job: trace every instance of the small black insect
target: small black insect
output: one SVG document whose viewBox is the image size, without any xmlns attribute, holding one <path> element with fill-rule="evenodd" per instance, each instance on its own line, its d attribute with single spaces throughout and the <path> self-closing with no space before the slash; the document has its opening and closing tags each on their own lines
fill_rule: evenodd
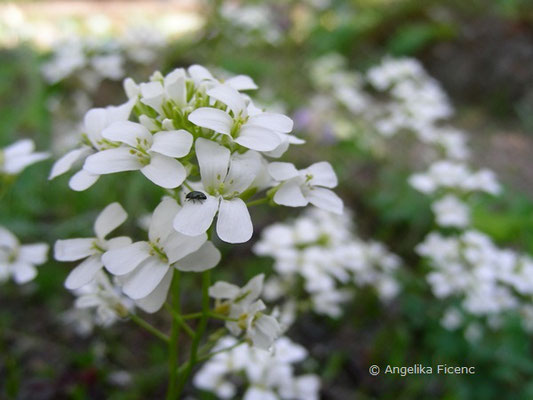
<svg viewBox="0 0 533 400">
<path fill-rule="evenodd" d="M 201 203 L 207 199 L 207 197 L 203 192 L 197 191 L 191 191 L 193 192 L 189 192 L 186 196 L 186 198 L 188 201 L 192 201 L 194 203 L 199 202 Z"/>
</svg>

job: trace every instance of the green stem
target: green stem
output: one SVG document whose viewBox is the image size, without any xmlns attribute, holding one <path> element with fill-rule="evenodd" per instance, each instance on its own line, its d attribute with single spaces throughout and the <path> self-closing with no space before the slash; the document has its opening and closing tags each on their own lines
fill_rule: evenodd
<svg viewBox="0 0 533 400">
<path fill-rule="evenodd" d="M 264 197 L 266 198 L 263 198 L 251 201 L 245 204 L 249 207 L 251 206 L 263 204 L 268 202 L 268 197 Z"/>
<path fill-rule="evenodd" d="M 211 312 L 207 315 L 209 315 L 209 317 L 216 319 L 227 321 L 237 322 L 239 320 L 235 318 L 232 318 L 219 314 Z"/>
<path fill-rule="evenodd" d="M 194 337 L 194 333 L 192 329 L 185 322 L 182 316 L 174 310 L 170 304 L 166 303 L 165 302 L 165 307 L 180 326 L 182 328 L 183 328 L 186 333 L 192 338 Z"/>
<path fill-rule="evenodd" d="M 202 316 L 198 324 L 195 336 L 192 342 L 189 360 L 182 374 L 180 373 L 178 385 L 177 394 L 181 395 L 185 384 L 192 371 L 193 368 L 197 362 L 198 354 L 198 349 L 200 341 L 206 329 L 210 310 L 209 303 L 209 296 L 208 291 L 210 284 L 210 270 L 202 272 Z"/>
<path fill-rule="evenodd" d="M 129 316 L 131 320 L 141 327 L 160 339 L 168 343 L 170 342 L 170 338 L 162 332 L 157 329 L 141 318 L 134 314 L 130 314 Z"/>
<path fill-rule="evenodd" d="M 180 324 L 176 318 L 172 318 L 172 323 L 169 347 L 169 381 L 167 393 L 167 400 L 174 400 L 178 398 L 177 386 L 179 377 L 177 368 L 178 362 L 178 348 Z M 171 284 L 172 302 L 171 309 L 175 312 L 179 314 L 180 306 L 180 290 L 179 286 L 180 280 L 180 272 L 176 270 Z"/>
<path fill-rule="evenodd" d="M 201 318 L 203 314 L 200 312 L 196 313 L 186 314 L 181 315 L 182 320 L 193 319 Z"/>
</svg>

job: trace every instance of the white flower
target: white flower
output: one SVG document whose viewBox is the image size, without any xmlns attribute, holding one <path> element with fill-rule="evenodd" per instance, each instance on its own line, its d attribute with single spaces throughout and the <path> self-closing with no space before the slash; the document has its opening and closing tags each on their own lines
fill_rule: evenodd
<svg viewBox="0 0 533 400">
<path fill-rule="evenodd" d="M 250 280 L 244 287 L 240 288 L 238 286 L 222 281 L 217 282 L 209 288 L 209 295 L 217 300 L 216 311 L 227 314 L 232 320 L 226 322 L 226 326 L 231 333 L 237 336 L 244 330 L 254 346 L 264 349 L 268 349 L 279 335 L 281 331 L 280 327 L 277 321 L 274 317 L 266 315 L 260 312 L 266 308 L 263 302 L 258 299 L 262 291 L 264 276 L 263 273 Z"/>
<path fill-rule="evenodd" d="M 118 237 L 107 240 L 105 237 L 123 223 L 127 219 L 127 214 L 119 203 L 115 202 L 107 206 L 99 215 L 95 221 L 94 226 L 94 231 L 97 237 L 87 238 L 81 238 L 62 240 L 58 240 L 55 244 L 54 248 L 55 258 L 60 261 L 74 261 L 83 259 L 85 260 L 71 271 L 65 282 L 66 288 L 72 290 L 77 289 L 91 282 L 103 266 L 102 258 L 102 254 L 110 249 L 119 248 L 131 244 L 131 239 L 127 237 Z"/>
<path fill-rule="evenodd" d="M 337 178 L 330 164 L 326 162 L 321 162 L 313 164 L 307 168 L 302 170 L 297 170 L 293 164 L 282 162 L 274 162 L 269 164 L 268 170 L 272 177 L 277 181 L 282 182 L 275 194 L 273 199 L 275 203 L 282 205 L 293 207 L 302 207 L 310 203 L 325 210 L 338 214 L 342 214 L 343 208 L 343 202 L 335 193 L 327 188 L 333 188 L 337 186 Z"/>
<path fill-rule="evenodd" d="M 432 209 L 436 216 L 437 223 L 442 226 L 452 226 L 462 228 L 467 227 L 470 221 L 469 210 L 467 205 L 461 201 L 456 196 L 450 195 L 446 195 L 446 196 L 432 204 Z"/>
<path fill-rule="evenodd" d="M 207 128 L 224 135 L 243 147 L 258 151 L 271 151 L 277 148 L 282 142 L 277 132 L 288 134 L 292 129 L 293 123 L 291 119 L 281 114 L 261 112 L 250 115 L 245 97 L 229 85 L 217 85 L 207 91 L 208 96 L 228 106 L 226 111 L 210 107 L 202 107 L 195 110 L 188 117 L 191 122 L 200 127 Z"/>
<path fill-rule="evenodd" d="M 126 121 L 129 117 L 132 109 L 135 104 L 135 99 L 133 99 L 119 106 L 111 106 L 104 108 L 95 108 L 88 111 L 84 116 L 82 145 L 78 148 L 72 150 L 64 155 L 55 162 L 49 176 L 50 180 L 69 171 L 76 162 L 84 159 L 93 152 L 118 147 L 119 143 L 114 143 L 102 137 L 102 131 L 111 124 L 118 121 Z M 98 180 L 99 176 L 82 169 L 71 177 L 69 184 L 70 188 L 77 191 L 81 191 L 85 190 L 94 184 Z"/>
<path fill-rule="evenodd" d="M 21 245 L 16 237 L 8 230 L 0 226 L 0 282 L 6 281 L 11 275 L 17 284 L 22 284 L 33 280 L 37 274 L 35 266 L 45 263 L 47 259 L 47 254 L 49 246 L 45 243 L 40 243 L 25 245 Z"/>
<path fill-rule="evenodd" d="M 90 173 L 97 175 L 114 173 L 124 171 L 140 170 L 145 176 L 158 186 L 169 189 L 179 187 L 186 177 L 186 171 L 182 164 L 174 158 L 182 158 L 189 153 L 193 139 L 191 134 L 184 130 L 161 131 L 153 134 L 141 124 L 128 121 L 121 121 L 111 124 L 101 133 L 105 139 L 125 144 L 120 147 L 104 150 L 87 157 L 83 168 Z"/>
<path fill-rule="evenodd" d="M 303 400 L 314 400 L 319 398 L 320 382 L 318 376 L 309 374 L 295 377 L 293 364 L 303 361 L 308 355 L 306 350 L 286 337 L 280 337 L 269 352 L 250 346 L 245 343 L 237 346 L 227 351 L 218 353 L 205 363 L 194 377 L 194 385 L 201 389 L 213 392 L 220 398 L 225 399 L 234 398 L 237 391 L 236 383 L 240 382 L 247 387 L 243 399 L 262 400 L 268 399 Z M 218 341 L 213 350 L 218 351 L 234 346 L 237 342 L 235 338 L 225 337 Z M 232 379 L 232 375 L 239 376 L 237 380 Z"/>
<path fill-rule="evenodd" d="M 74 305 L 76 309 L 88 310 L 95 324 L 106 327 L 112 324 L 117 320 L 121 318 L 125 318 L 134 308 L 134 303 L 129 299 L 122 295 L 119 288 L 111 283 L 108 277 L 104 271 L 100 270 L 95 273 L 94 278 L 85 285 L 73 291 L 73 294 L 77 297 Z"/>
<path fill-rule="evenodd" d="M 29 139 L 22 139 L 0 150 L 0 174 L 13 175 L 17 175 L 30 165 L 50 157 L 48 153 L 40 153 L 38 152 L 34 153 L 35 146 L 33 141 Z"/>
<path fill-rule="evenodd" d="M 199 138 L 195 142 L 196 155 L 198 160 L 203 187 L 207 199 L 200 202 L 187 201 L 174 219 L 174 228 L 185 235 L 194 236 L 204 233 L 210 227 L 215 216 L 218 212 L 216 230 L 220 239 L 229 243 L 240 243 L 248 241 L 251 237 L 253 232 L 253 227 L 249 212 L 243 200 L 238 197 L 242 192 L 249 188 L 261 167 L 260 157 L 257 153 L 249 151 L 243 154 L 235 153 L 231 154 L 228 149 L 210 140 Z"/>
<path fill-rule="evenodd" d="M 441 188 L 448 189 L 457 189 L 463 192 L 479 191 L 483 191 L 494 195 L 499 193 L 501 189 L 497 181 L 493 172 L 485 169 L 477 172 L 471 171 L 466 164 L 449 160 L 441 160 L 432 164 L 429 168 L 427 172 L 414 174 L 409 179 L 410 185 L 420 192 L 427 194 L 432 194 Z"/>
<path fill-rule="evenodd" d="M 180 208 L 172 198 L 165 198 L 154 211 L 148 234 L 150 241 L 140 241 L 124 247 L 107 251 L 102 257 L 102 261 L 109 272 L 120 277 L 123 284 L 123 292 L 131 298 L 137 300 L 137 304 L 147 312 L 155 312 L 160 308 L 166 299 L 173 274 L 174 268 L 184 271 L 202 271 L 212 268 L 217 265 L 220 259 L 220 253 L 211 242 L 207 242 L 207 235 L 203 234 L 196 236 L 186 236 L 174 231 L 172 227 L 172 219 Z"/>
</svg>

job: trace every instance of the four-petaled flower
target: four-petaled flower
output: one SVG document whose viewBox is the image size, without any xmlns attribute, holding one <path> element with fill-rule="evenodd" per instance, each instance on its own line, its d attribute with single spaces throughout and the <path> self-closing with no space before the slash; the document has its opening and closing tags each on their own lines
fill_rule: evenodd
<svg viewBox="0 0 533 400">
<path fill-rule="evenodd" d="M 234 142 L 242 146 L 253 150 L 266 152 L 276 149 L 282 142 L 278 133 L 289 133 L 293 127 L 293 120 L 281 114 L 261 112 L 254 108 L 254 114 L 250 115 L 245 97 L 229 85 L 217 85 L 206 92 L 211 98 L 226 105 L 228 110 L 224 111 L 213 107 L 202 107 L 195 110 L 188 117 L 191 122 L 198 126 L 210 129 L 229 138 Z"/>
<path fill-rule="evenodd" d="M 281 182 L 273 198 L 274 202 L 278 204 L 293 207 L 302 207 L 310 203 L 318 207 L 337 214 L 342 214 L 343 206 L 342 200 L 332 191 L 327 188 L 333 188 L 337 186 L 337 178 L 331 166 L 328 162 L 320 162 L 313 164 L 307 168 L 302 170 L 297 170 L 293 164 L 282 162 L 273 162 L 268 165 L 268 170 L 273 179 Z"/>
<path fill-rule="evenodd" d="M 174 231 L 172 227 L 172 219 L 179 209 L 179 205 L 172 198 L 166 198 L 155 208 L 149 229 L 149 241 L 140 241 L 124 247 L 107 251 L 102 258 L 104 265 L 109 272 L 120 277 L 123 284 L 123 292 L 132 299 L 136 300 L 138 305 L 148 312 L 154 312 L 160 309 L 166 299 L 175 268 L 182 271 L 192 271 L 199 272 L 212 268 L 217 265 L 220 259 L 220 253 L 212 243 L 207 241 L 206 233 L 196 236 L 186 236 Z"/>
<path fill-rule="evenodd" d="M 87 284 L 93 280 L 95 276 L 103 267 L 102 256 L 107 250 L 122 247 L 131 244 L 131 238 L 122 236 L 110 239 L 106 239 L 105 237 L 123 223 L 127 219 L 127 214 L 119 203 L 115 202 L 107 206 L 98 216 L 94 224 L 94 231 L 97 237 L 87 238 L 78 238 L 56 241 L 54 248 L 55 258 L 60 261 L 74 261 L 86 259 L 70 272 L 65 282 L 66 289 L 75 290 Z"/>
<path fill-rule="evenodd" d="M 186 177 L 186 171 L 183 165 L 175 159 L 187 155 L 192 145 L 193 138 L 191 134 L 183 129 L 167 131 L 160 131 L 152 135 L 150 131 L 141 124 L 128 121 L 120 121 L 112 124 L 102 132 L 102 136 L 109 140 L 123 143 L 124 146 L 101 151 L 88 157 L 85 162 L 84 169 L 93 174 L 108 174 L 123 171 L 139 170 L 156 185 L 170 189 L 180 186 Z"/>
<path fill-rule="evenodd" d="M 216 230 L 220 239 L 229 243 L 240 243 L 248 241 L 252 236 L 253 228 L 249 212 L 245 203 L 238 196 L 252 184 L 261 167 L 260 157 L 258 153 L 249 151 L 243 154 L 235 153 L 231 154 L 228 149 L 210 140 L 199 138 L 195 142 L 196 155 L 198 160 L 203 188 L 206 193 L 206 200 L 199 202 L 186 202 L 174 219 L 174 227 L 177 231 L 190 236 L 195 236 L 206 232 L 218 211 Z"/>
</svg>

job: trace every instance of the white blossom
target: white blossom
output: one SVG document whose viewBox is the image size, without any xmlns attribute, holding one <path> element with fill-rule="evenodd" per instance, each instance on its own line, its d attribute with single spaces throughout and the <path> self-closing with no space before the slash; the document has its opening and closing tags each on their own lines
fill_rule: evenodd
<svg viewBox="0 0 533 400">
<path fill-rule="evenodd" d="M 305 169 L 298 171 L 292 163 L 273 162 L 269 164 L 268 169 L 273 179 L 281 183 L 276 192 L 273 199 L 277 204 L 293 207 L 302 207 L 310 203 L 318 207 L 334 213 L 341 214 L 343 207 L 342 201 L 334 192 L 328 189 L 337 187 L 337 178 L 330 164 L 326 162 L 322 162 L 316 163 Z"/>
<path fill-rule="evenodd" d="M 154 312 L 160 309 L 166 299 L 175 268 L 182 271 L 192 271 L 199 272 L 212 268 L 217 265 L 220 259 L 220 253 L 211 242 L 207 242 L 207 235 L 203 234 L 196 236 L 186 236 L 174 231 L 172 227 L 172 219 L 181 207 L 171 198 L 165 198 L 154 211 L 148 233 L 149 241 L 139 241 L 124 247 L 108 250 L 102 255 L 102 260 L 107 270 L 112 274 L 120 277 L 123 292 L 132 299 L 136 300 L 139 307 L 148 312 Z"/>
<path fill-rule="evenodd" d="M 0 149 L 0 174 L 11 175 L 16 175 L 22 172 L 28 166 L 40 161 L 47 159 L 50 155 L 48 153 L 40 152 L 34 152 L 35 146 L 33 141 L 29 139 L 22 139 L 4 148 Z"/>
<path fill-rule="evenodd" d="M 19 240 L 7 229 L 0 226 L 0 282 L 6 282 L 11 276 L 17 284 L 24 284 L 34 279 L 37 274 L 36 266 L 43 264 L 47 261 L 47 255 L 49 246 L 45 243 L 25 244 L 20 244 Z"/>
<path fill-rule="evenodd" d="M 70 272 L 65 282 L 65 288 L 72 290 L 77 289 L 87 284 L 93 280 L 95 276 L 103 267 L 102 256 L 107 250 L 123 247 L 131 244 L 131 239 L 123 236 L 110 239 L 106 239 L 106 236 L 121 225 L 127 219 L 127 214 L 119 203 L 116 202 L 109 205 L 100 213 L 95 221 L 94 226 L 95 237 L 60 240 L 56 241 L 54 248 L 55 258 L 60 261 L 75 261 L 85 259 L 81 263 Z"/>
<path fill-rule="evenodd" d="M 273 342 L 280 334 L 280 326 L 274 317 L 261 313 L 266 307 L 262 301 L 258 299 L 262 291 L 264 275 L 262 274 L 253 278 L 242 288 L 226 282 L 219 281 L 209 288 L 209 295 L 217 300 L 215 310 L 228 315 L 231 320 L 226 321 L 226 326 L 231 333 L 236 336 L 240 335 L 242 331 L 246 331 L 247 336 L 255 346 L 266 350 L 271 346 Z"/>
<path fill-rule="evenodd" d="M 228 149 L 210 140 L 199 138 L 195 144 L 196 155 L 199 163 L 202 186 L 202 190 L 206 196 L 206 200 L 199 202 L 186 202 L 174 219 L 174 227 L 178 232 L 191 236 L 200 235 L 209 229 L 216 214 L 218 213 L 216 231 L 220 239 L 229 243 L 240 243 L 248 241 L 251 237 L 253 232 L 253 225 L 246 204 L 239 196 L 243 192 L 248 189 L 258 174 L 261 167 L 260 157 L 257 153 L 250 151 L 242 154 L 236 153 L 231 154 Z"/>
</svg>

